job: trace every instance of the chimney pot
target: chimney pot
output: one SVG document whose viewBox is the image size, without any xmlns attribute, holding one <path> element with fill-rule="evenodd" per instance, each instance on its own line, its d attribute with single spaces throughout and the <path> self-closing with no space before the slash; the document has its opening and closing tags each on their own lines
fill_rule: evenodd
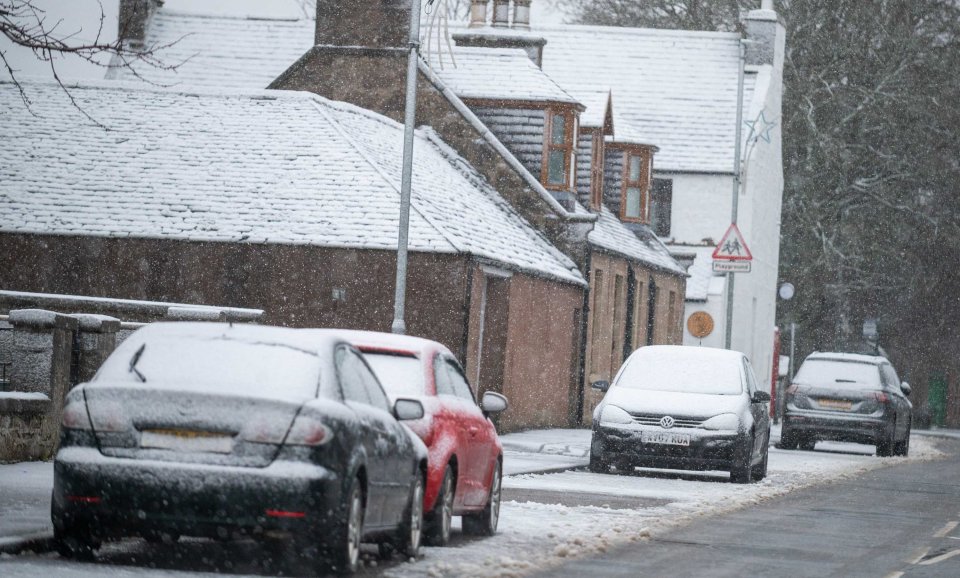
<svg viewBox="0 0 960 578">
<path fill-rule="evenodd" d="M 513 27 L 519 29 L 530 30 L 530 8 L 531 0 L 514 0 L 514 14 Z"/>
<path fill-rule="evenodd" d="M 509 21 L 510 13 L 510 0 L 494 0 L 494 8 L 492 25 L 495 27 L 508 28 L 510 25 Z"/>
<path fill-rule="evenodd" d="M 471 0 L 470 20 L 469 27 L 474 28 L 487 26 L 487 10 L 488 0 Z"/>
</svg>

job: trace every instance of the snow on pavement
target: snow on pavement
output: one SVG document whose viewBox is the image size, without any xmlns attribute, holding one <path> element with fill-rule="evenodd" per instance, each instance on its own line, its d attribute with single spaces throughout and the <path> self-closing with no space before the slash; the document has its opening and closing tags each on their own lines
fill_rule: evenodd
<svg viewBox="0 0 960 578">
<path fill-rule="evenodd" d="M 502 507 L 498 534 L 491 538 L 472 541 L 459 536 L 448 548 L 424 548 L 424 558 L 416 564 L 404 564 L 385 570 L 384 575 L 394 578 L 465 576 L 492 577 L 513 577 L 544 570 L 569 558 L 602 554 L 611 548 L 647 539 L 700 517 L 721 513 L 761 502 L 804 487 L 851 477 L 873 469 L 907 462 L 934 459 L 941 455 L 930 438 L 913 436 L 910 458 L 875 458 L 872 446 L 824 442 L 819 443 L 815 452 L 781 450 L 771 447 L 768 478 L 758 483 L 746 485 L 729 484 L 726 472 L 677 472 L 662 470 L 645 470 L 633 475 L 596 474 L 583 471 L 512 476 L 504 479 L 504 489 L 531 489 L 558 493 L 582 492 L 664 500 L 666 505 L 632 509 L 618 509 L 592 506 L 570 507 L 553 504 L 505 502 Z"/>
</svg>

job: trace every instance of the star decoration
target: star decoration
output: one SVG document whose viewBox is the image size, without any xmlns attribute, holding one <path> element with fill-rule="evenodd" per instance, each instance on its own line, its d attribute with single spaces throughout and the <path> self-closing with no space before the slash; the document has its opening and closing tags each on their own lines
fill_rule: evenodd
<svg viewBox="0 0 960 578">
<path fill-rule="evenodd" d="M 750 129 L 750 134 L 747 141 L 754 140 L 754 141 L 762 139 L 769 144 L 771 141 L 770 133 L 776 126 L 776 122 L 768 121 L 765 117 L 764 111 L 761 111 L 758 117 L 752 121 L 746 121 L 745 123 Z"/>
</svg>

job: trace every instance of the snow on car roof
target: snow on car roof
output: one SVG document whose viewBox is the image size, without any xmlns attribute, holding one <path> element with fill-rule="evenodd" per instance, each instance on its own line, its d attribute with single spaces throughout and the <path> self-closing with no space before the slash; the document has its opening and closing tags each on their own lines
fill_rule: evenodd
<svg viewBox="0 0 960 578">
<path fill-rule="evenodd" d="M 881 356 L 876 356 L 838 352 L 814 352 L 805 359 L 814 359 L 864 363 L 879 365 L 888 361 L 887 359 Z"/>
<path fill-rule="evenodd" d="M 337 329 L 308 329 L 303 331 L 313 334 L 335 336 L 348 342 L 359 348 L 367 347 L 388 349 L 403 350 L 413 353 L 419 353 L 429 349 L 434 350 L 438 349 L 448 351 L 446 347 L 439 343 L 428 339 L 412 336 L 372 331 Z"/>
</svg>

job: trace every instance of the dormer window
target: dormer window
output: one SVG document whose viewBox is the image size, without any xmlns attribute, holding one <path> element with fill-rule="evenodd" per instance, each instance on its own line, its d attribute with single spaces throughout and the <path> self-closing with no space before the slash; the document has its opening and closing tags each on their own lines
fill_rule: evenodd
<svg viewBox="0 0 960 578">
<path fill-rule="evenodd" d="M 651 168 L 650 163 L 651 155 L 648 148 L 628 148 L 624 152 L 624 169 L 620 217 L 622 221 L 631 222 L 645 222 L 647 218 L 647 211 L 650 183 Z"/>
<path fill-rule="evenodd" d="M 558 189 L 569 189 L 573 187 L 572 170 L 574 166 L 574 140 L 576 119 L 573 109 L 547 109 L 544 154 L 541 180 L 547 188 Z"/>
</svg>

